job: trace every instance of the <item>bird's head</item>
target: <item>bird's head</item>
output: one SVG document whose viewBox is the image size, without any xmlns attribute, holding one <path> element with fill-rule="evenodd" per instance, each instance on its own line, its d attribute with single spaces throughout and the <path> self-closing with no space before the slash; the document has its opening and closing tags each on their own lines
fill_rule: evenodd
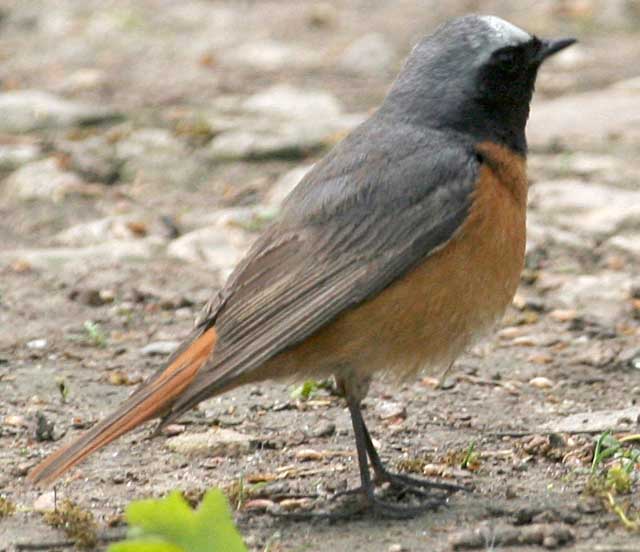
<svg viewBox="0 0 640 552">
<path fill-rule="evenodd" d="M 415 46 L 384 102 L 381 110 L 417 123 L 469 133 L 475 137 L 500 141 L 516 150 L 525 151 L 524 129 L 538 69 L 547 58 L 574 43 L 575 39 L 546 40 L 536 37 L 498 17 L 469 15 L 454 19 L 440 26 L 433 34 L 426 37 Z"/>
</svg>

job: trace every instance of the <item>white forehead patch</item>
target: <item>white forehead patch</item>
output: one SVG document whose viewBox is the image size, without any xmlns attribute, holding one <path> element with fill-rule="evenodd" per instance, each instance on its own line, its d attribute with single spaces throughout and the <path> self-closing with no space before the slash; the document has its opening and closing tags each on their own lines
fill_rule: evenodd
<svg viewBox="0 0 640 552">
<path fill-rule="evenodd" d="M 496 16 L 482 16 L 481 18 L 494 31 L 501 41 L 510 44 L 517 44 L 529 41 L 532 37 L 524 30 Z"/>
</svg>

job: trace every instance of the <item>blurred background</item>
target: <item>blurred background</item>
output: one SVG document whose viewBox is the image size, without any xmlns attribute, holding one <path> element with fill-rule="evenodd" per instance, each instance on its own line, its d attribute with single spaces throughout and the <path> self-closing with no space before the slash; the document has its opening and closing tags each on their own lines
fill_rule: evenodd
<svg viewBox="0 0 640 552">
<path fill-rule="evenodd" d="M 377 106 L 412 45 L 446 18 L 469 12 L 497 14 L 541 36 L 574 35 L 581 41 L 546 64 L 539 80 L 536 100 L 604 88 L 621 81 L 637 90 L 640 59 L 640 2 L 631 0 L 463 1 L 321 1 L 122 1 L 100 2 L 5 0 L 0 5 L 1 63 L 0 72 L 0 173 L 4 198 L 37 199 L 33 202 L 9 203 L 0 224 L 0 239 L 4 249 L 43 245 L 102 245 L 111 238 L 158 236 L 161 248 L 179 233 L 220 222 L 216 208 L 262 205 L 263 209 L 225 214 L 250 227 L 271 216 L 285 194 L 314 159 Z M 609 98 L 628 94 L 618 91 L 597 99 L 570 100 L 557 108 L 564 116 L 543 112 L 532 121 L 530 132 L 534 150 L 570 142 L 572 147 L 592 142 L 593 125 L 605 126 L 603 137 L 637 131 L 637 99 Z M 202 258 L 214 268 L 228 269 L 237 259 L 232 250 L 243 245 L 245 236 L 231 231 L 210 245 L 204 232 L 192 241 L 169 244 L 169 255 L 188 260 Z M 119 228 L 116 220 L 73 230 L 75 224 L 130 211 L 138 213 L 126 228 Z M 303 166 L 283 181 L 279 179 L 294 163 Z M 105 254 L 118 259 L 124 252 L 116 247 Z M 141 241 L 133 251 L 151 256 Z M 49 262 L 26 254 L 35 265 Z"/>
<path fill-rule="evenodd" d="M 499 334 L 461 360 L 442 390 L 428 379 L 393 390 L 375 384 L 368 406 L 374 432 L 396 459 L 466 449 L 472 441 L 482 450 L 508 450 L 473 476 L 481 492 L 503 487 L 524 498 L 557 496 L 561 510 L 582 492 L 581 478 L 566 480 L 574 465 L 590 466 L 588 437 L 561 440 L 563 453 L 550 460 L 538 445 L 489 435 L 521 433 L 549 424 L 548 431 L 579 432 L 583 426 L 556 426 L 565 416 L 610 409 L 613 422 L 625 424 L 640 388 L 640 0 L 434 1 L 164 0 L 0 0 L 0 386 L 7 386 L 0 399 L 0 485 L 12 500 L 29 506 L 52 497 L 23 489 L 22 479 L 29 467 L 65 433 L 90 425 L 151 372 L 188 332 L 200 307 L 218 287 L 258 233 L 277 213 L 282 200 L 318 158 L 378 105 L 413 44 L 447 18 L 470 12 L 498 15 L 542 37 L 576 36 L 580 42 L 546 63 L 539 78 L 529 126 L 531 191 L 527 264 L 518 294 Z M 91 484 L 72 479 L 66 491 L 106 521 L 133 498 L 157 495 L 175 487 L 205 488 L 245 473 L 274 471 L 301 447 L 350 449 L 349 421 L 339 400 L 325 393 L 313 407 L 300 406 L 283 385 L 244 390 L 206 403 L 186 421 L 190 432 L 227 425 L 263 444 L 260 454 L 185 462 L 182 453 L 166 451 L 162 440 L 144 445 L 141 431 L 82 467 Z M 329 477 L 347 477 L 352 466 L 344 456 L 318 456 L 318 477 L 286 475 L 289 488 L 307 490 Z M 363 525 L 320 537 L 313 527 L 306 538 L 345 547 L 383 537 L 386 525 Z M 25 516 L 37 538 L 48 539 L 52 530 L 24 511 L 3 526 L 11 539 L 24 537 Z M 576 533 L 578 539 L 616 539 L 634 548 L 623 532 L 610 534 L 592 517 Z M 472 501 L 451 509 L 475 519 L 485 511 Z M 252 526 L 253 543 L 264 543 L 273 530 Z M 414 529 L 414 550 L 424 549 L 419 525 L 406 525 Z M 456 521 L 445 513 L 429 520 L 456 528 Z M 34 427 L 36 417 L 54 425 L 49 434 Z M 300 529 L 284 531 L 283 542 L 296 542 Z M 605 431 L 609 422 L 595 421 L 594 431 Z"/>
</svg>

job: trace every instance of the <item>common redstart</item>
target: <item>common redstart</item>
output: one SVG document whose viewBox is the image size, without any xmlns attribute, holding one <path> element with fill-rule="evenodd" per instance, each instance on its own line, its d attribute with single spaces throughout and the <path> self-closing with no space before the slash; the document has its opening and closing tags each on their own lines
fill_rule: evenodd
<svg viewBox="0 0 640 552">
<path fill-rule="evenodd" d="M 356 441 L 364 508 L 390 516 L 414 515 L 421 508 L 384 501 L 376 492 L 376 483 L 384 482 L 427 496 L 421 491 L 455 488 L 446 484 L 419 480 L 387 471 L 380 460 L 359 409 L 373 375 L 381 371 L 398 379 L 413 378 L 421 369 L 434 373 L 450 365 L 469 345 L 496 325 L 515 294 L 524 260 L 527 189 L 525 128 L 538 67 L 550 56 L 574 43 L 574 39 L 542 40 L 497 17 L 471 15 L 450 20 L 415 46 L 379 109 L 320 160 L 285 200 L 278 220 L 261 235 L 222 288 L 206 306 L 192 333 L 166 363 L 111 415 L 40 463 L 27 477 L 32 483 L 51 482 L 90 454 L 149 419 L 160 418 L 161 428 L 202 401 L 241 385 L 282 378 L 334 377 L 350 411 Z"/>
</svg>

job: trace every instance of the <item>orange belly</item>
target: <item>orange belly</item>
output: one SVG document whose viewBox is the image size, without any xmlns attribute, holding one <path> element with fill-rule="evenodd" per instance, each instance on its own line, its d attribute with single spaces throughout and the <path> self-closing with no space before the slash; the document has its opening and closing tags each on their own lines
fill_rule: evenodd
<svg viewBox="0 0 640 552">
<path fill-rule="evenodd" d="M 373 373 L 382 371 L 404 379 L 423 369 L 431 373 L 446 367 L 476 339 L 491 330 L 500 319 L 515 294 L 524 260 L 527 186 L 524 159 L 495 145 L 483 144 L 477 147 L 487 161 L 482 166 L 470 213 L 464 224 L 444 248 L 428 257 L 423 263 L 367 302 L 347 312 L 298 346 L 275 357 L 260 370 L 261 378 L 286 376 L 290 374 L 339 375 L 343 369 L 356 378 L 368 379 Z"/>
</svg>

